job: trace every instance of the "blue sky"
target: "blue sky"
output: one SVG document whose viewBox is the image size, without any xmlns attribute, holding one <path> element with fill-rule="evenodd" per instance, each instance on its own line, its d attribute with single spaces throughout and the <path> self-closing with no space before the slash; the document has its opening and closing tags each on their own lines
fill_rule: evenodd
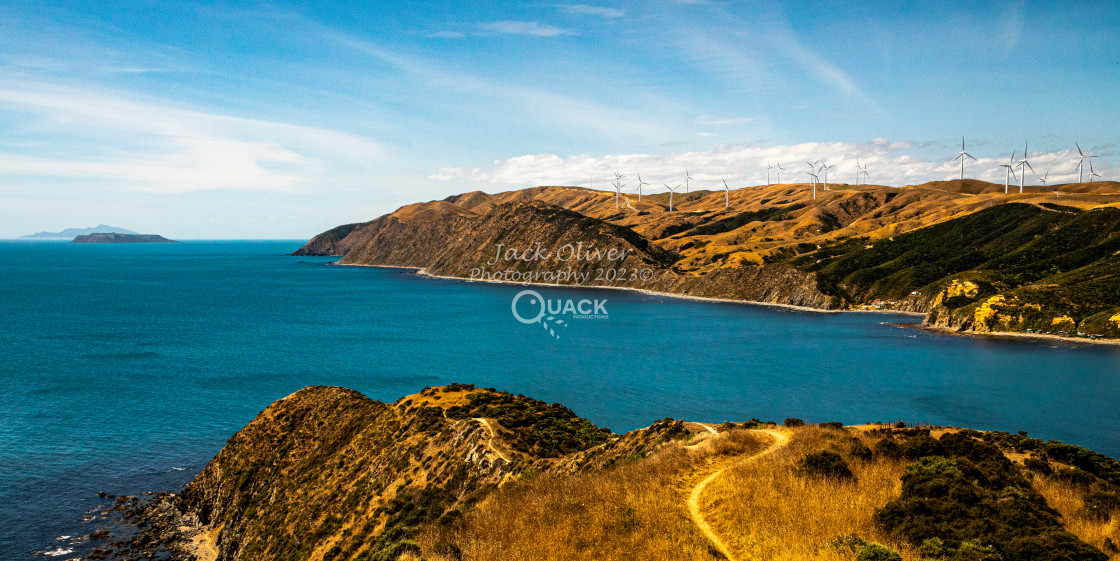
<svg viewBox="0 0 1120 561">
<path fill-rule="evenodd" d="M 873 183 L 902 185 L 955 177 L 961 135 L 971 156 L 965 175 L 1003 182 L 1001 164 L 1030 142 L 1028 183 L 1077 181 L 1075 142 L 1094 155 L 1094 171 L 1115 180 L 1120 6 L 1112 3 L 792 3 L 764 2 L 520 3 L 344 3 L 325 7 L 316 2 L 237 3 L 0 1 L 0 237 L 104 223 L 180 238 L 303 238 L 344 222 L 368 220 L 405 204 L 477 189 L 492 192 L 540 184 L 578 184 L 605 188 L 613 170 L 654 183 L 679 183 L 687 166 L 702 187 L 725 178 L 735 187 L 765 183 L 767 162 L 782 163 L 785 181 L 806 181 L 804 160 L 826 159 L 839 181 L 854 181 L 855 157 L 866 162 Z"/>
</svg>

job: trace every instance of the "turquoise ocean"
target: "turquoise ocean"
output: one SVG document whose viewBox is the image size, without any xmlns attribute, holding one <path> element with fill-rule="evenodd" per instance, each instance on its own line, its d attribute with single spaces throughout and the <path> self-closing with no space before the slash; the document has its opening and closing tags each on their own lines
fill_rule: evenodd
<svg viewBox="0 0 1120 561">
<path fill-rule="evenodd" d="M 405 270 L 330 266 L 331 259 L 288 256 L 302 241 L 201 241 L 158 245 L 82 245 L 53 242 L 0 242 L 0 560 L 41 559 L 42 552 L 77 558 L 91 546 L 80 537 L 100 528 L 102 520 L 82 521 L 106 503 L 96 493 L 130 494 L 178 489 L 190 481 L 231 436 L 271 402 L 310 384 L 341 385 L 388 402 L 430 386 L 458 382 L 494 387 L 564 405 L 616 433 L 642 427 L 667 416 L 704 421 L 801 418 L 809 422 L 840 421 L 846 424 L 897 420 L 1015 431 L 1085 446 L 1115 457 L 1120 456 L 1120 347 L 936 335 L 894 324 L 920 321 L 914 316 L 865 313 L 816 313 L 750 305 L 703 302 L 614 290 L 535 288 L 546 299 L 606 300 L 604 314 L 554 327 L 559 337 L 514 319 L 510 302 L 525 287 L 424 278 Z"/>
</svg>

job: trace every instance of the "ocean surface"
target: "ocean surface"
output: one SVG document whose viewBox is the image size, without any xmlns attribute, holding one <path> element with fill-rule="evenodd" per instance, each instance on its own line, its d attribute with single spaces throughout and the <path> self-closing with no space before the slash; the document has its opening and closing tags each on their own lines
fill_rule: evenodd
<svg viewBox="0 0 1120 561">
<path fill-rule="evenodd" d="M 182 488 L 228 440 L 271 402 L 310 384 L 341 385 L 388 402 L 431 385 L 459 382 L 494 387 L 566 405 L 596 423 L 622 433 L 667 416 L 714 422 L 745 419 L 862 422 L 902 420 L 1016 431 L 1077 444 L 1120 457 L 1120 347 L 943 336 L 893 325 L 919 321 L 914 316 L 862 313 L 826 314 L 747 305 L 699 302 L 623 291 L 537 288 L 545 300 L 607 300 L 593 317 L 550 324 L 555 333 L 514 319 L 511 302 L 524 287 L 423 278 L 404 270 L 329 266 L 331 259 L 288 256 L 302 241 L 204 242 L 150 245 L 77 245 L 54 242 L 0 242 L 0 560 L 78 557 L 92 546 L 81 537 L 107 524 L 101 517 L 84 522 L 107 504 L 97 493 L 131 494 Z"/>
</svg>

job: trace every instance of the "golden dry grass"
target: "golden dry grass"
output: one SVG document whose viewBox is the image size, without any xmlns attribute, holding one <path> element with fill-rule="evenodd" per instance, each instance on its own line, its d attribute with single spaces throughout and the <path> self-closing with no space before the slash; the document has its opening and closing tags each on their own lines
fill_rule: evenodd
<svg viewBox="0 0 1120 561">
<path fill-rule="evenodd" d="M 1061 514 L 1063 527 L 1084 541 L 1110 555 L 1110 561 L 1120 561 L 1120 553 L 1114 553 L 1105 547 L 1105 539 L 1109 537 L 1115 544 L 1120 545 L 1120 513 L 1114 512 L 1108 521 L 1093 520 L 1080 515 L 1085 507 L 1083 498 L 1085 491 L 1084 487 L 1053 479 L 1034 475 L 1030 478 L 1032 487 L 1044 497 L 1049 505 Z"/>
<path fill-rule="evenodd" d="M 903 460 L 876 459 L 870 462 L 848 461 L 856 480 L 851 482 L 799 476 L 795 471 L 798 462 L 807 453 L 830 449 L 844 455 L 850 445 L 849 435 L 806 426 L 794 432 L 789 445 L 763 461 L 739 464 L 710 486 L 706 506 L 707 518 L 722 536 L 737 559 L 798 560 L 850 560 L 852 556 L 840 553 L 828 543 L 836 537 L 851 534 L 886 545 L 909 559 L 918 557 L 910 546 L 890 540 L 877 529 L 873 522 L 873 512 L 901 494 L 900 477 L 907 462 Z"/>
<path fill-rule="evenodd" d="M 854 554 L 835 549 L 830 543 L 836 538 L 853 534 L 891 548 L 909 560 L 921 559 L 913 545 L 891 539 L 874 525 L 874 512 L 901 494 L 901 476 L 909 460 L 880 458 L 864 463 L 847 454 L 854 438 L 871 447 L 878 437 L 859 430 L 836 431 L 812 426 L 789 430 L 789 444 L 755 461 L 743 461 L 770 446 L 773 437 L 752 431 L 735 430 L 715 436 L 702 434 L 690 440 L 671 443 L 646 459 L 602 471 L 570 474 L 546 474 L 505 485 L 468 512 L 458 526 L 426 528 L 418 539 L 427 559 L 444 559 L 433 551 L 438 542 L 449 542 L 461 548 L 464 560 L 556 560 L 579 559 L 610 560 L 715 559 L 720 557 L 689 516 L 687 500 L 693 488 L 712 472 L 724 471 L 707 485 L 700 497 L 702 516 L 731 552 L 731 559 L 852 561 Z M 1084 489 L 1050 479 L 1035 477 L 1031 483 L 1062 516 L 1063 526 L 1086 542 L 1105 551 L 1105 537 L 1120 544 L 1120 517 L 1115 513 L 1107 523 L 1081 517 Z M 856 478 L 852 481 L 799 476 L 796 465 L 807 453 L 830 449 L 844 456 Z M 1110 561 L 1120 561 L 1120 555 L 1112 554 Z"/>
<path fill-rule="evenodd" d="M 467 515 L 458 529 L 437 528 L 428 530 L 418 540 L 429 559 L 441 558 L 432 553 L 437 542 L 448 541 L 459 546 L 466 560 L 563 560 L 702 559 L 711 558 L 708 542 L 689 518 L 686 501 L 693 484 L 715 469 L 768 446 L 770 438 L 747 431 L 736 431 L 711 438 L 690 449 L 674 442 L 649 458 L 604 471 L 563 475 L 543 475 L 504 486 Z"/>
</svg>

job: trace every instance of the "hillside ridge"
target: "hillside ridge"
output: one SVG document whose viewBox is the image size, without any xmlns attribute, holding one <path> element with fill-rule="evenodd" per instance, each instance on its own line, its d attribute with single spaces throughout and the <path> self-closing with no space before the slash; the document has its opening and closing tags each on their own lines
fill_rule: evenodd
<svg viewBox="0 0 1120 561">
<path fill-rule="evenodd" d="M 677 295 L 796 306 L 826 310 L 881 310 L 925 313 L 927 326 L 970 334 L 1018 333 L 1115 340 L 1120 334 L 1120 184 L 1105 182 L 1028 188 L 1026 193 L 1005 195 L 999 185 L 968 179 L 902 187 L 837 185 L 813 198 L 804 184 L 774 185 L 721 192 L 697 191 L 676 196 L 670 213 L 666 194 L 622 197 L 617 208 L 614 194 L 577 187 L 536 187 L 491 195 L 475 191 L 427 203 L 412 204 L 369 222 L 340 226 L 312 239 L 295 254 L 339 256 L 338 264 L 418 268 L 431 275 L 466 279 L 639 289 Z M 566 247 L 626 250 L 626 259 L 558 259 Z M 515 257 L 534 247 L 534 260 L 509 259 L 511 249 Z M 966 255 L 951 255 L 957 247 L 969 249 Z"/>
</svg>

